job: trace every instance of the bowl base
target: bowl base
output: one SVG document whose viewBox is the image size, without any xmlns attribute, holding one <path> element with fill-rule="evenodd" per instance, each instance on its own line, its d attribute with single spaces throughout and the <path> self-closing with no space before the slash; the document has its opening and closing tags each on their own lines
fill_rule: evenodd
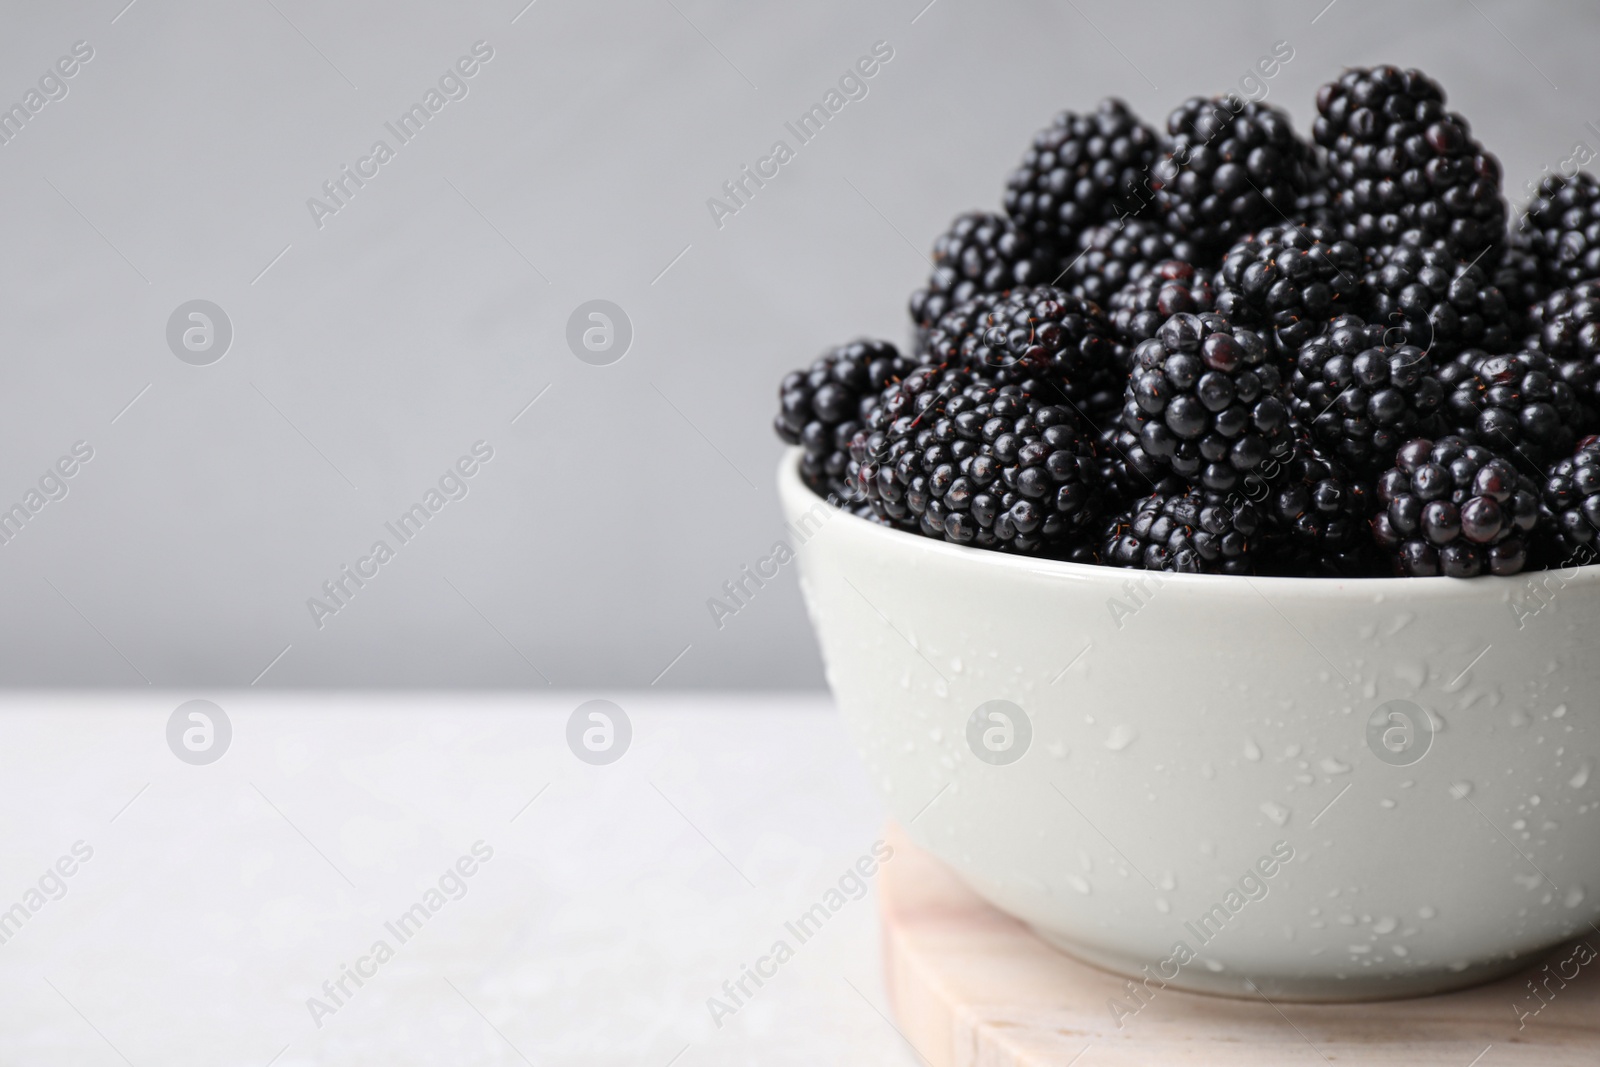
<svg viewBox="0 0 1600 1067">
<path fill-rule="evenodd" d="M 1466 989 L 1502 978 L 1526 967 L 1528 960 L 1516 958 L 1454 970 L 1443 968 L 1406 975 L 1340 980 L 1327 978 L 1253 977 L 1231 969 L 1210 970 L 1198 960 L 1181 969 L 1176 977 L 1166 982 L 1165 988 L 1207 995 L 1259 1000 L 1263 996 L 1277 1002 L 1338 1004 L 1414 998 Z M 1143 982 L 1148 959 L 1139 959 L 1085 945 L 1029 923 L 1028 928 L 1044 942 L 1079 961 L 1122 978 Z"/>
</svg>

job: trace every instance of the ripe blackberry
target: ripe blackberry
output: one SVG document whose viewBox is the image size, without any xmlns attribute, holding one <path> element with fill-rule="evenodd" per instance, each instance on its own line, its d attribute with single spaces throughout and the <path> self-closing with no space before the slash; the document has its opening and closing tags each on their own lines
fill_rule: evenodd
<svg viewBox="0 0 1600 1067">
<path fill-rule="evenodd" d="M 1050 281 L 1057 270 L 1053 256 L 1037 248 L 1033 240 L 1016 229 L 1008 218 L 988 212 L 971 212 L 958 216 L 947 231 L 936 238 L 932 251 L 933 268 L 926 287 L 913 293 L 908 304 L 911 317 L 916 326 L 924 329 L 955 305 L 981 294 Z"/>
<path fill-rule="evenodd" d="M 1099 430 L 1097 454 L 1101 481 L 1105 489 L 1108 511 L 1119 511 L 1153 493 L 1166 496 L 1179 495 L 1187 490 L 1187 481 L 1163 467 L 1145 452 L 1139 441 L 1138 435 L 1126 429 L 1118 419 Z"/>
<path fill-rule="evenodd" d="M 1338 239 L 1336 230 L 1312 224 L 1287 223 L 1268 227 L 1239 241 L 1229 250 L 1215 279 L 1217 312 L 1236 324 L 1270 331 L 1280 352 L 1291 355 L 1336 316 L 1356 309 L 1362 299 L 1364 256 L 1354 244 Z"/>
<path fill-rule="evenodd" d="M 1101 492 L 1092 439 L 1081 432 L 1071 408 L 1050 403 L 1033 382 L 1001 385 L 966 368 L 924 368 L 886 389 L 869 422 L 852 440 L 853 465 L 862 494 L 884 520 L 930 537 L 986 548 L 1037 554 L 1071 554 L 1100 515 Z"/>
<path fill-rule="evenodd" d="M 1375 475 L 1392 466 L 1395 450 L 1407 440 L 1436 431 L 1445 393 L 1433 361 L 1423 349 L 1410 345 L 1384 345 L 1380 328 L 1352 315 L 1337 319 L 1325 333 L 1301 346 L 1291 379 L 1291 411 L 1298 422 L 1309 429 L 1318 447 L 1359 474 Z"/>
<path fill-rule="evenodd" d="M 1460 262 L 1446 241 L 1425 243 L 1419 231 L 1405 233 L 1401 242 L 1376 252 L 1366 280 L 1368 294 L 1367 313 L 1370 320 L 1388 330 L 1396 328 L 1404 342 L 1424 348 L 1440 362 L 1469 347 L 1503 352 L 1513 340 L 1507 301 L 1499 289 L 1489 281 L 1481 265 Z"/>
<path fill-rule="evenodd" d="M 915 365 L 889 342 L 861 339 L 826 351 L 808 370 L 791 372 L 782 381 L 779 391 L 779 411 L 774 421 L 774 429 L 785 443 L 803 446 L 800 468 L 803 480 L 817 493 L 845 503 L 855 496 L 847 482 L 850 443 L 882 389 L 911 371 Z"/>
<path fill-rule="evenodd" d="M 1141 446 L 1163 468 L 1198 482 L 1206 489 L 1225 492 L 1237 484 L 1241 476 L 1259 467 L 1288 429 L 1289 418 L 1278 369 L 1267 361 L 1267 343 L 1253 330 L 1232 328 L 1221 315 L 1173 315 L 1153 338 L 1138 345 L 1123 414 L 1124 426 L 1139 433 Z"/>
<path fill-rule="evenodd" d="M 1555 362 L 1543 352 L 1527 351 L 1502 356 L 1468 348 L 1439 369 L 1439 379 L 1446 392 L 1445 418 L 1458 435 L 1507 455 L 1519 455 L 1538 468 L 1561 456 L 1570 454 L 1579 435 L 1578 427 L 1593 418 L 1579 403 L 1571 385 L 1563 379 Z"/>
<path fill-rule="evenodd" d="M 1485 248 L 1500 243 L 1506 229 L 1507 207 L 1501 192 L 1500 162 L 1472 139 L 1467 121 L 1444 108 L 1444 90 L 1421 72 L 1384 66 L 1370 69 L 1353 69 L 1318 90 L 1314 140 L 1327 150 L 1328 181 L 1335 192 L 1334 212 L 1344 237 L 1368 249 L 1395 243 L 1406 230 L 1421 229 L 1428 239 L 1449 237 L 1459 254 L 1470 260 Z"/>
<path fill-rule="evenodd" d="M 1110 298 L 1110 316 L 1115 334 L 1120 342 L 1130 348 L 1154 336 L 1162 324 L 1176 313 L 1197 314 L 1214 310 L 1215 298 L 1213 287 L 1205 272 L 1198 272 L 1190 262 L 1170 258 L 1161 262 L 1121 289 Z"/>
<path fill-rule="evenodd" d="M 1589 172 L 1580 170 L 1573 176 L 1549 175 L 1540 182 L 1536 192 L 1511 236 L 1511 245 L 1532 255 L 1539 269 L 1541 279 L 1549 289 L 1563 288 L 1600 278 L 1600 183 Z"/>
<path fill-rule="evenodd" d="M 1265 567 L 1275 573 L 1311 576 L 1356 576 L 1368 571 L 1371 563 L 1365 550 L 1372 504 L 1367 480 L 1352 473 L 1304 439 L 1298 443 L 1265 490 L 1262 506 L 1267 526 Z"/>
<path fill-rule="evenodd" d="M 1156 167 L 1157 201 L 1170 229 L 1192 242 L 1201 261 L 1211 262 L 1236 241 L 1265 224 L 1284 219 L 1309 187 L 1310 150 L 1295 132 L 1287 114 L 1274 107 L 1230 94 L 1210 99 L 1193 96 L 1172 112 L 1166 121 L 1172 149 Z"/>
<path fill-rule="evenodd" d="M 1528 329 L 1530 311 L 1550 294 L 1550 288 L 1543 280 L 1537 261 L 1530 252 L 1512 247 L 1506 247 L 1492 277 L 1493 284 L 1500 289 L 1507 302 L 1509 324 L 1513 338 L 1522 336 Z"/>
<path fill-rule="evenodd" d="M 1037 378 L 1060 387 L 1054 402 L 1068 402 L 1079 407 L 1083 413 L 1113 411 L 1120 402 L 1125 375 L 1121 372 L 1110 325 L 1099 306 L 1053 286 L 1036 286 L 981 296 L 956 307 L 939 319 L 928 333 L 921 359 L 927 363 L 964 367 L 1001 385 Z"/>
<path fill-rule="evenodd" d="M 1035 134 L 1032 145 L 1008 179 L 1004 208 L 1019 230 L 1044 246 L 1066 251 L 1076 246 L 1078 233 L 1091 225 L 1143 212 L 1150 169 L 1158 156 L 1159 140 L 1155 132 L 1139 120 L 1121 100 L 1106 97 L 1091 115 L 1062 110 L 1049 125 Z"/>
<path fill-rule="evenodd" d="M 1519 573 L 1527 560 L 1527 536 L 1539 521 L 1538 490 L 1533 480 L 1518 474 L 1511 461 L 1482 446 L 1470 444 L 1456 435 L 1433 441 L 1419 438 L 1404 444 L 1397 453 L 1396 465 L 1379 479 L 1376 496 L 1382 510 L 1373 520 L 1374 539 L 1390 555 L 1398 573 L 1413 576 L 1473 577 L 1485 571 L 1499 576 Z"/>
<path fill-rule="evenodd" d="M 1258 510 L 1249 501 L 1234 503 L 1220 494 L 1189 491 L 1171 495 L 1156 492 L 1133 505 L 1111 522 L 1101 557 L 1109 566 L 1189 573 L 1248 574 L 1253 572 L 1253 552 L 1261 522 Z"/>
<path fill-rule="evenodd" d="M 1181 241 L 1158 223 L 1131 217 L 1121 222 L 1098 225 L 1084 230 L 1079 242 L 1079 251 L 1069 264 L 1064 282 L 1074 294 L 1105 306 L 1118 291 L 1147 274 L 1163 261 L 1187 259 L 1191 253 L 1187 243 Z"/>
<path fill-rule="evenodd" d="M 1337 230 L 1337 222 L 1333 208 L 1334 196 L 1326 186 L 1326 176 L 1318 172 L 1310 178 L 1311 186 L 1310 190 L 1296 198 L 1295 205 L 1289 216 L 1297 221 L 1320 226 L 1332 226 Z"/>
<path fill-rule="evenodd" d="M 1543 504 L 1553 520 L 1557 560 L 1593 563 L 1595 557 L 1596 535 L 1600 528 L 1600 438 L 1589 436 L 1580 441 L 1574 452 L 1550 465 L 1543 489 Z"/>
<path fill-rule="evenodd" d="M 1560 378 L 1571 386 L 1579 400 L 1593 407 L 1600 406 L 1600 281 L 1592 281 L 1556 291 L 1530 310 L 1529 325 L 1535 332 L 1535 342 L 1539 349 L 1555 360 Z M 1581 427 L 1587 433 L 1600 427 Z"/>
</svg>

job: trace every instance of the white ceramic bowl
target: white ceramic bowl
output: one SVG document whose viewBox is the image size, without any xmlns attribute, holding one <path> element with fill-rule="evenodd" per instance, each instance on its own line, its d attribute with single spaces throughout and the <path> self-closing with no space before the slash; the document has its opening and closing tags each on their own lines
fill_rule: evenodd
<svg viewBox="0 0 1600 1067">
<path fill-rule="evenodd" d="M 1330 580 L 1155 574 L 1024 558 L 949 544 L 881 527 L 828 507 L 799 480 L 794 451 L 780 465 L 779 490 L 800 564 L 800 582 L 840 711 L 883 799 L 914 840 L 953 866 L 982 895 L 1079 958 L 1158 986 L 1313 1000 L 1354 1000 L 1428 993 L 1471 984 L 1513 970 L 1529 955 L 1594 928 L 1600 910 L 1600 566 L 1506 578 Z"/>
</svg>

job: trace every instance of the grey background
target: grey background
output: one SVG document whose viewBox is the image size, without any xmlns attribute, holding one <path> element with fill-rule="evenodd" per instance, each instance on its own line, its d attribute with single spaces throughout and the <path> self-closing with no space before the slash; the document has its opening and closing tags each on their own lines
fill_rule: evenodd
<svg viewBox="0 0 1600 1067">
<path fill-rule="evenodd" d="M 927 271 L 922 252 L 957 211 L 997 205 L 1005 173 L 1051 113 L 1118 93 L 1154 124 L 1186 95 L 1224 91 L 1280 38 L 1296 50 L 1268 95 L 1308 127 L 1314 88 L 1346 65 L 1391 61 L 1430 70 L 1504 164 L 1512 190 L 1581 140 L 1600 148 L 1595 8 L 1583 4 L 1302 2 L 977 4 L 969 0 L 835 0 L 797 5 L 671 0 L 323 4 L 307 0 L 124 0 L 10 4 L 0 34 L 0 103 L 15 100 L 80 38 L 96 56 L 0 155 L 0 360 L 0 503 L 13 503 L 79 438 L 96 456 L 0 555 L 0 684 L 379 685 L 795 687 L 821 685 L 820 664 L 789 572 L 718 632 L 704 602 L 779 535 L 770 418 L 779 374 L 858 333 L 904 339 L 904 299 Z M 495 459 L 337 616 L 317 630 L 305 603 L 480 438 L 494 446 Z M 869 88 L 719 231 L 704 202 L 775 140 L 879 39 L 896 51 Z M 343 210 L 317 230 L 305 203 L 480 38 L 496 56 Z M 564 344 L 569 312 L 594 297 L 618 302 L 634 323 L 632 351 L 611 367 L 582 364 Z M 164 343 L 168 314 L 195 297 L 221 304 L 235 325 L 232 351 L 208 368 L 182 364 Z"/>
</svg>

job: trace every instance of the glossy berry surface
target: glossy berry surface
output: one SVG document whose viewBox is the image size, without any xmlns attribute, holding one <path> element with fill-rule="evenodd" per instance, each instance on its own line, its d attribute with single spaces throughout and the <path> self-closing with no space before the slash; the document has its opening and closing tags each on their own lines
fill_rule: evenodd
<svg viewBox="0 0 1600 1067">
<path fill-rule="evenodd" d="M 1138 345 L 1123 416 L 1124 426 L 1139 433 L 1140 445 L 1159 465 L 1212 491 L 1232 490 L 1242 476 L 1260 466 L 1288 431 L 1288 411 L 1282 395 L 1283 382 L 1277 368 L 1267 360 L 1266 344 L 1255 331 L 1233 328 L 1221 316 L 1177 314 L 1168 320 L 1153 338 Z"/>
<path fill-rule="evenodd" d="M 1056 272 L 1053 257 L 1040 251 L 1028 236 L 1018 231 L 1006 217 L 985 212 L 972 212 L 959 216 L 947 231 L 935 239 L 931 256 L 933 268 L 926 286 L 912 294 L 909 305 L 910 317 L 918 327 L 927 327 L 950 308 L 981 293 L 997 292 L 1051 280 Z"/>
<path fill-rule="evenodd" d="M 1417 439 L 1403 445 L 1397 454 L 1397 465 L 1379 479 L 1376 499 L 1382 510 L 1372 522 L 1377 545 L 1386 550 L 1399 573 L 1414 576 L 1473 577 L 1482 573 L 1502 575 L 1518 573 L 1527 561 L 1527 535 L 1539 521 L 1538 488 L 1532 480 L 1519 474 L 1510 460 L 1454 435 L 1437 440 Z"/>
</svg>

